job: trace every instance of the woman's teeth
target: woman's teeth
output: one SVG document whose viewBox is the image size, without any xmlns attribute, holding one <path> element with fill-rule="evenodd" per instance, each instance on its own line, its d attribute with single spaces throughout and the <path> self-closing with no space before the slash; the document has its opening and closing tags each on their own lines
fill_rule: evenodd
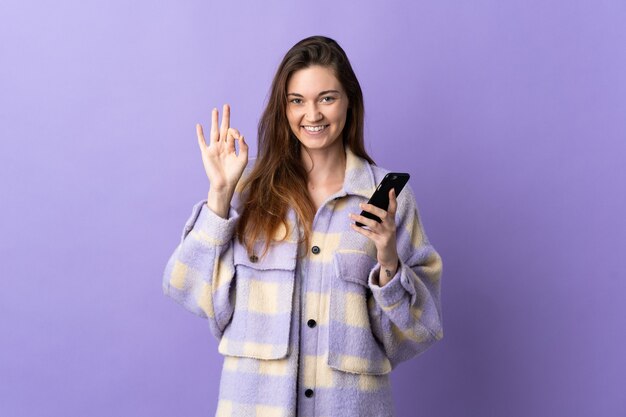
<svg viewBox="0 0 626 417">
<path fill-rule="evenodd" d="M 309 131 L 310 132 L 318 132 L 326 128 L 326 125 L 322 126 L 304 126 L 305 130 Z"/>
</svg>

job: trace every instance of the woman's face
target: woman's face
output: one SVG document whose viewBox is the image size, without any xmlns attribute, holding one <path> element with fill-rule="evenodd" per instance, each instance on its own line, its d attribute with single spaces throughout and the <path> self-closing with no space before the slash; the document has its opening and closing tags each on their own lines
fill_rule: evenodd
<svg viewBox="0 0 626 417">
<path fill-rule="evenodd" d="M 302 145 L 311 150 L 328 148 L 339 140 L 346 121 L 348 105 L 348 99 L 340 83 L 330 68 L 316 65 L 296 71 L 292 74 L 287 85 L 287 116 L 291 129 Z"/>
</svg>

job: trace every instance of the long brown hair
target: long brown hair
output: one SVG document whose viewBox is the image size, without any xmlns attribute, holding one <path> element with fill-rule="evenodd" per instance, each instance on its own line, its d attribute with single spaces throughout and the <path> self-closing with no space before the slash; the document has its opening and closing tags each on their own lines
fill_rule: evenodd
<svg viewBox="0 0 626 417">
<path fill-rule="evenodd" d="M 290 228 L 286 218 L 289 207 L 293 207 L 298 220 L 304 231 L 303 238 L 308 246 L 312 232 L 312 222 L 315 215 L 315 207 L 308 192 L 307 181 L 307 173 L 300 159 L 301 145 L 289 126 L 286 113 L 287 101 L 287 85 L 292 74 L 297 71 L 314 65 L 318 65 L 330 68 L 342 86 L 347 95 L 349 103 L 345 125 L 342 131 L 342 139 L 344 146 L 349 146 L 353 153 L 374 164 L 374 162 L 365 151 L 363 134 L 364 110 L 362 90 L 345 52 L 334 39 L 323 36 L 311 36 L 298 42 L 287 52 L 279 66 L 272 82 L 268 103 L 258 124 L 258 153 L 256 163 L 249 175 L 241 184 L 243 198 L 243 209 L 236 228 L 237 236 L 251 254 L 255 242 L 260 239 L 265 239 L 264 255 L 272 240 L 285 240 L 289 235 Z M 287 231 L 282 238 L 278 239 L 275 235 L 279 229 Z"/>
</svg>

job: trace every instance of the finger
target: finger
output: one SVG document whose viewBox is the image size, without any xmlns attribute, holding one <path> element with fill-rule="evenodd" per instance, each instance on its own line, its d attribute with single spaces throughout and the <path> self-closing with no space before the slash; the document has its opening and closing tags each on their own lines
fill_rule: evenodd
<svg viewBox="0 0 626 417">
<path fill-rule="evenodd" d="M 241 135 L 240 134 L 238 130 L 233 128 L 229 128 L 227 132 L 226 142 L 228 150 L 234 152 L 235 150 L 235 139 L 239 139 Z"/>
<path fill-rule="evenodd" d="M 227 136 L 227 132 L 229 127 L 230 121 L 230 107 L 228 104 L 224 104 L 220 131 L 220 138 L 221 140 L 225 140 Z"/>
<path fill-rule="evenodd" d="M 373 219 L 368 218 L 361 215 L 357 215 L 352 213 L 349 213 L 349 217 L 354 221 L 358 222 L 365 225 L 371 229 L 380 227 L 380 223 Z"/>
<path fill-rule="evenodd" d="M 389 193 L 389 201 L 388 212 L 391 216 L 395 216 L 397 208 L 397 201 L 396 197 L 395 190 L 396 189 L 392 188 Z"/>
<path fill-rule="evenodd" d="M 228 131 L 228 133 L 232 135 L 235 139 L 239 139 L 239 138 L 241 135 L 239 131 L 235 128 L 229 128 Z"/>
<path fill-rule="evenodd" d="M 202 127 L 198 122 L 196 125 L 196 130 L 198 142 L 199 145 L 201 150 L 204 150 L 207 146 Z"/>
<path fill-rule="evenodd" d="M 210 143 L 211 145 L 215 144 L 219 140 L 218 123 L 218 116 L 219 116 L 217 108 L 214 108 L 212 111 L 211 127 L 210 136 Z"/>
<path fill-rule="evenodd" d="M 365 211 L 375 215 L 382 219 L 386 218 L 387 216 L 387 211 L 368 203 L 360 203 L 359 206 Z"/>
<path fill-rule="evenodd" d="M 362 228 L 351 223 L 350 225 L 352 229 L 361 234 L 371 239 L 372 239 L 372 237 L 373 233 L 367 229 Z"/>
<path fill-rule="evenodd" d="M 238 143 L 239 147 L 239 156 L 241 156 L 247 160 L 248 158 L 248 145 L 245 141 L 244 136 L 240 136 Z"/>
</svg>

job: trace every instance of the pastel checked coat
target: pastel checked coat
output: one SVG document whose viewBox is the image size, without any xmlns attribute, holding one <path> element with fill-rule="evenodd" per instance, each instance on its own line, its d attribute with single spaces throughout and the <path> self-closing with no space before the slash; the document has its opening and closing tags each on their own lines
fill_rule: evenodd
<svg viewBox="0 0 626 417">
<path fill-rule="evenodd" d="M 397 223 L 397 246 L 401 265 L 394 277 L 383 288 L 378 285 L 379 266 L 373 241 L 350 229 L 348 213 L 360 213 L 359 203 L 367 201 L 388 170 L 370 164 L 346 148 L 346 169 L 343 189 L 326 200 L 314 217 L 312 241 L 308 249 L 297 243 L 301 232 L 292 209 L 288 214 L 289 230 L 277 231 L 277 238 L 289 234 L 286 241 L 272 244 L 265 257 L 260 257 L 262 243 L 258 242 L 251 254 L 233 237 L 242 199 L 238 189 L 233 198 L 227 220 L 218 216 L 202 201 L 195 204 L 183 230 L 180 242 L 167 262 L 162 281 L 164 293 L 193 313 L 207 320 L 209 329 L 218 341 L 218 350 L 224 357 L 215 417 L 395 417 L 389 374 L 398 364 L 419 354 L 443 337 L 440 292 L 442 259 L 429 242 L 422 225 L 412 189 L 408 183 L 398 198 Z M 251 160 L 243 175 L 253 166 Z"/>
</svg>

